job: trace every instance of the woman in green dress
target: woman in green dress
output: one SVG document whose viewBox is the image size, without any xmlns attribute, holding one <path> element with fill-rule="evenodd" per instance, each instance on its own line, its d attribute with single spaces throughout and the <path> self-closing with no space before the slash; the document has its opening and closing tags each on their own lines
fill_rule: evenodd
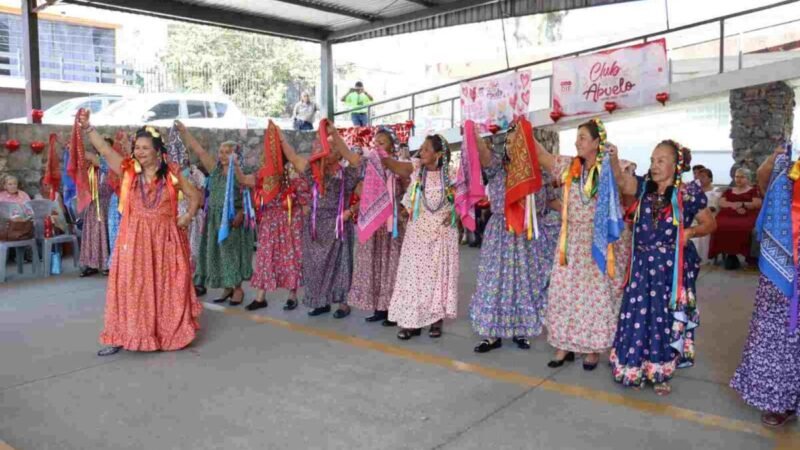
<svg viewBox="0 0 800 450">
<path fill-rule="evenodd" d="M 210 288 L 224 288 L 224 294 L 213 303 L 229 301 L 230 305 L 239 305 L 243 302 L 244 293 L 241 287 L 242 282 L 252 277 L 252 260 L 254 245 L 254 232 L 244 227 L 244 216 L 242 195 L 238 187 L 234 188 L 234 200 L 235 214 L 228 237 L 220 244 L 217 238 L 222 220 L 222 215 L 225 201 L 226 181 L 230 157 L 235 151 L 237 145 L 233 142 L 225 142 L 220 145 L 217 158 L 206 151 L 181 122 L 176 121 L 176 125 L 181 134 L 181 138 L 198 158 L 209 174 L 207 182 L 207 206 L 204 231 L 201 238 L 200 249 L 194 275 L 194 285 Z"/>
</svg>

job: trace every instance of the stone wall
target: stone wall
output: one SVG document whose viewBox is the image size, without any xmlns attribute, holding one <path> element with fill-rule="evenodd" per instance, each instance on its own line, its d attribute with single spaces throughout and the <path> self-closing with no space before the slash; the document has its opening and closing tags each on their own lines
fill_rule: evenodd
<svg viewBox="0 0 800 450">
<path fill-rule="evenodd" d="M 48 142 L 50 133 L 57 133 L 61 144 L 68 142 L 71 130 L 70 126 L 14 124 L 1 123 L 0 128 L 0 181 L 8 174 L 13 174 L 21 180 L 22 187 L 29 195 L 33 196 L 38 193 L 48 153 L 46 149 L 40 154 L 33 153 L 29 145 L 33 141 Z M 190 129 L 191 131 L 205 149 L 215 154 L 221 143 L 230 140 L 241 143 L 244 147 L 243 165 L 245 172 L 251 172 L 261 165 L 260 159 L 263 151 L 263 130 Z M 292 130 L 284 130 L 283 133 L 289 143 L 301 154 L 309 154 L 317 132 L 300 132 Z M 557 153 L 559 138 L 558 132 L 545 127 L 535 129 L 535 137 L 548 151 Z M 3 144 L 10 139 L 16 139 L 21 145 L 17 151 L 10 153 Z M 506 134 L 499 134 L 494 137 L 496 151 L 501 151 Z M 118 128 L 98 127 L 100 133 L 112 137 Z M 135 126 L 125 129 L 130 133 L 135 132 Z M 452 149 L 457 151 L 460 147 L 457 143 Z M 90 148 L 89 140 L 85 140 L 86 147 Z"/>
<path fill-rule="evenodd" d="M 772 83 L 730 91 L 731 131 L 730 136 L 732 141 L 734 165 L 731 170 L 731 179 L 736 169 L 743 166 L 752 170 L 756 169 L 772 152 L 777 144 L 782 138 L 791 136 L 792 132 L 795 97 L 793 89 L 784 82 Z"/>
<path fill-rule="evenodd" d="M 12 124 L 0 124 L 0 180 L 4 179 L 6 174 L 13 174 L 21 180 L 23 190 L 32 196 L 39 192 L 39 188 L 47 157 L 47 150 L 37 155 L 31 151 L 30 143 L 37 140 L 47 143 L 51 132 L 58 134 L 60 144 L 68 142 L 71 130 L 70 126 Z M 243 168 L 250 172 L 260 165 L 260 160 L 263 150 L 263 130 L 190 129 L 193 134 L 208 151 L 216 153 L 221 142 L 232 140 L 242 144 L 244 148 Z M 316 136 L 316 132 L 299 132 L 292 130 L 283 130 L 284 136 L 300 153 L 310 153 L 313 141 Z M 17 151 L 11 153 L 3 146 L 8 139 L 16 139 L 21 145 Z M 98 127 L 100 133 L 112 137 L 118 128 Z M 130 133 L 135 132 L 136 127 L 125 128 Z M 91 148 L 87 138 L 85 142 L 87 148 Z"/>
</svg>

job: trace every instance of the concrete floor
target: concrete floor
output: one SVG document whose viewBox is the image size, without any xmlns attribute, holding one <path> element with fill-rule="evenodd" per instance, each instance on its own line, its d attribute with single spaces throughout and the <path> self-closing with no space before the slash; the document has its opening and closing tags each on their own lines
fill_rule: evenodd
<svg viewBox="0 0 800 450">
<path fill-rule="evenodd" d="M 241 308 L 207 307 L 202 318 L 202 331 L 196 343 L 182 352 L 141 354 L 125 353 L 102 359 L 95 356 L 103 311 L 105 278 L 79 279 L 74 271 L 44 280 L 14 274 L 8 283 L 0 285 L 0 450 L 59 449 L 584 449 L 800 449 L 800 428 L 795 424 L 778 434 L 759 426 L 759 413 L 743 404 L 726 385 L 739 360 L 748 325 L 758 275 L 752 272 L 703 271 L 699 283 L 702 324 L 698 333 L 698 366 L 678 374 L 669 398 L 657 397 L 650 389 L 639 392 L 624 389 L 613 383 L 606 365 L 589 374 L 576 363 L 555 370 L 545 367 L 552 351 L 541 336 L 527 353 L 510 344 L 485 356 L 472 353 L 476 341 L 467 318 L 469 297 L 474 290 L 478 250 L 463 248 L 459 320 L 446 324 L 444 338 L 432 341 L 426 334 L 407 343 L 395 339 L 396 330 L 364 323 L 365 313 L 357 312 L 343 320 L 307 317 L 303 308 L 288 313 L 281 310 L 285 293 L 270 294 L 270 308 L 246 315 Z M 209 302 L 218 292 L 210 292 L 204 299 Z"/>
</svg>

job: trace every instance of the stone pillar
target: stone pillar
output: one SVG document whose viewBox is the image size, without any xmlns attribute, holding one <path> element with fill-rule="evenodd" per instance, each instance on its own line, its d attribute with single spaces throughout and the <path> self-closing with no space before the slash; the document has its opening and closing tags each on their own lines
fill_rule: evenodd
<svg viewBox="0 0 800 450">
<path fill-rule="evenodd" d="M 754 171 L 772 152 L 779 141 L 783 138 L 789 138 L 792 132 L 795 97 L 793 89 L 783 81 L 773 83 L 734 90 L 730 92 L 731 130 L 730 135 L 732 141 L 734 165 L 731 169 L 731 179 L 736 169 L 743 166 Z"/>
</svg>

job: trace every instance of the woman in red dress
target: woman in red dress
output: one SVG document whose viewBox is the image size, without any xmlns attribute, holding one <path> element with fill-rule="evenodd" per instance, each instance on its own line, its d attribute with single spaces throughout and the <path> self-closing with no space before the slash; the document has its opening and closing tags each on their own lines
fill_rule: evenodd
<svg viewBox="0 0 800 450">
<path fill-rule="evenodd" d="M 80 125 L 92 143 L 106 159 L 111 169 L 122 177 L 120 204 L 122 211 L 122 221 L 114 251 L 107 288 L 104 327 L 99 340 L 105 347 L 98 352 L 99 356 L 113 355 L 122 349 L 135 351 L 179 350 L 193 342 L 199 327 L 198 319 L 202 309 L 193 289 L 189 246 L 186 231 L 201 203 L 201 195 L 181 174 L 179 168 L 166 162 L 166 147 L 159 132 L 149 126 L 136 132 L 132 158 L 121 156 L 112 149 L 89 123 L 89 112 L 83 111 L 79 118 Z M 188 212 L 178 217 L 178 197 L 179 191 L 190 200 Z"/>
<path fill-rule="evenodd" d="M 762 204 L 762 195 L 758 187 L 751 185 L 749 169 L 740 168 L 735 172 L 734 186 L 723 193 L 719 201 L 719 212 L 716 218 L 718 227 L 712 236 L 708 255 L 712 260 L 719 254 L 726 254 L 725 268 L 730 270 L 739 268 L 739 261 L 737 255 L 742 255 L 751 262 L 751 242 L 752 232 Z"/>
</svg>

